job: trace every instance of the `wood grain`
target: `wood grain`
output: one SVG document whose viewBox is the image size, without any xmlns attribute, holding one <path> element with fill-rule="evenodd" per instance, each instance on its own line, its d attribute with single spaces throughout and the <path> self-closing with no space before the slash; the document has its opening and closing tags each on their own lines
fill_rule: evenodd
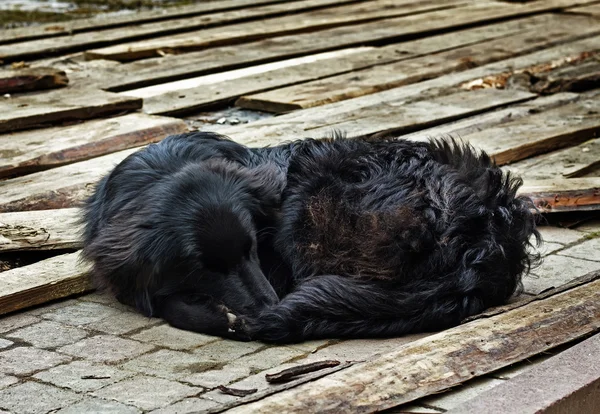
<svg viewBox="0 0 600 414">
<path fill-rule="evenodd" d="M 542 180 L 527 180 L 520 189 L 518 193 L 530 196 L 534 203 L 539 210 L 546 213 L 558 212 L 575 211 L 598 210 L 600 207 L 600 177 L 586 177 L 584 178 L 558 179 Z"/>
<path fill-rule="evenodd" d="M 10 70 L 0 71 L 0 94 L 13 93 L 63 87 L 68 84 L 68 77 L 64 71 L 45 67 L 37 67 L 33 68 L 28 68 L 17 70 Z"/>
</svg>

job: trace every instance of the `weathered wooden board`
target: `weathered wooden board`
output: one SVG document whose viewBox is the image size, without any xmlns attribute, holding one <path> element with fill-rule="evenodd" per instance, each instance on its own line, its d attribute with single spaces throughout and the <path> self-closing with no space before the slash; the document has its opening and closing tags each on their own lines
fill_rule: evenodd
<svg viewBox="0 0 600 414">
<path fill-rule="evenodd" d="M 71 207 L 89 195 L 96 181 L 135 149 L 122 151 L 105 156 L 33 174 L 4 181 L 0 186 L 0 211 L 16 211 Z M 354 131 L 361 131 L 360 120 L 368 119 L 370 123 L 364 124 L 371 128 L 376 124 L 378 132 L 385 129 L 401 130 L 406 129 L 411 130 L 477 113 L 499 106 L 530 99 L 536 95 L 519 91 L 481 90 L 481 91 L 464 91 L 429 101 L 420 101 L 405 105 L 383 103 L 378 107 L 354 115 L 350 114 L 338 118 L 339 125 Z M 325 135 L 330 126 L 316 128 L 312 131 L 318 135 Z M 276 138 L 263 142 L 263 144 L 276 144 L 280 140 Z"/>
<path fill-rule="evenodd" d="M 600 87 L 600 56 L 592 56 L 581 64 L 564 66 L 536 76 L 536 81 L 529 90 L 542 94 L 550 94 L 567 91 L 578 92 Z"/>
<path fill-rule="evenodd" d="M 114 113 L 132 111 L 142 107 L 142 100 L 134 97 L 121 96 L 117 94 L 92 89 L 70 88 L 65 88 L 60 90 L 49 91 L 4 99 L 0 100 L 0 133 L 39 127 L 47 124 L 73 120 L 81 120 L 99 117 Z"/>
<path fill-rule="evenodd" d="M 516 163 L 505 166 L 505 168 L 522 177 L 535 180 L 565 178 L 581 177 L 600 169 L 600 138 L 596 138 L 585 142 L 579 145 L 531 158 L 520 161 Z"/>
<path fill-rule="evenodd" d="M 65 209 L 47 210 L 7 213 L 0 213 L 0 252 L 39 250 L 71 249 L 81 247 L 79 221 L 82 212 L 76 208 Z"/>
<path fill-rule="evenodd" d="M 68 78 L 64 71 L 45 67 L 38 67 L 34 68 L 28 68 L 17 70 L 12 70 L 0 71 L 0 94 L 40 90 L 45 89 L 49 89 L 62 87 L 68 85 Z"/>
<path fill-rule="evenodd" d="M 520 188 L 519 193 L 530 196 L 538 209 L 542 212 L 548 213 L 557 212 L 573 211 L 596 210 L 600 209 L 600 177 L 586 177 L 584 178 L 558 179 L 525 181 L 524 185 Z"/>
<path fill-rule="evenodd" d="M 15 311 L 87 291 L 92 289 L 92 285 L 87 275 L 89 267 L 80 263 L 80 253 L 71 253 L 53 257 L 30 265 L 13 269 L 0 273 L 0 315 Z"/>
<path fill-rule="evenodd" d="M 179 18 L 189 18 L 197 15 L 260 5 L 287 1 L 289 0 L 221 0 L 213 2 L 202 2 L 185 6 L 157 10 L 139 11 L 130 14 L 118 15 L 110 14 L 109 16 L 101 15 L 96 17 L 56 23 L 49 23 L 19 28 L 0 30 L 0 44 L 13 43 L 49 37 L 70 35 L 81 32 L 153 22 Z"/>
<path fill-rule="evenodd" d="M 398 18 L 331 29 L 315 32 L 269 38 L 241 45 L 226 46 L 178 55 L 169 55 L 137 61 L 110 68 L 110 76 L 105 76 L 104 71 L 97 73 L 97 67 L 92 71 L 93 81 L 104 89 L 119 91 L 221 71 L 309 54 L 314 54 L 334 49 L 373 44 L 392 40 L 403 25 L 402 18 Z M 591 27 L 590 18 L 582 16 L 569 16 L 550 14 L 544 14 L 455 32 L 405 42 L 381 48 L 383 54 L 394 53 L 396 60 L 445 50 L 490 39 L 497 38 L 536 27 L 542 30 L 544 26 L 559 24 L 568 24 L 573 27 Z M 81 71 L 86 69 L 86 62 L 82 62 Z M 384 57 L 381 63 L 387 62 Z"/>
<path fill-rule="evenodd" d="M 375 0 L 368 2 L 363 2 L 352 5 L 345 5 L 286 16 L 264 19 L 259 25 L 254 22 L 242 23 L 226 27 L 210 28 L 204 30 L 132 42 L 86 51 L 85 56 L 89 59 L 112 59 L 122 61 L 151 57 L 160 55 L 161 51 L 177 52 L 199 50 L 210 47 L 247 42 L 258 39 L 308 31 L 312 31 L 339 26 L 384 19 L 390 17 L 405 16 L 430 10 L 434 11 L 448 8 L 461 3 L 461 0 L 451 0 L 420 2 L 415 2 L 411 0 Z"/>
<path fill-rule="evenodd" d="M 600 281 L 596 281 L 487 319 L 480 319 L 407 344 L 394 351 L 380 357 L 253 403 L 231 409 L 229 413 L 269 413 L 273 412 L 300 413 L 312 412 L 327 413 L 349 412 L 362 413 L 378 411 L 411 401 L 449 388 L 473 378 L 496 370 L 594 332 L 600 328 Z"/>
<path fill-rule="evenodd" d="M 310 10 L 320 7 L 335 5 L 341 2 L 336 0 L 305 0 L 303 1 L 283 2 L 236 10 L 226 11 L 186 18 L 148 23 L 126 27 L 109 29 L 83 33 L 78 33 L 66 36 L 47 38 L 21 42 L 17 47 L 13 45 L 0 45 L 0 60 L 11 61 L 29 59 L 40 56 L 47 56 L 70 52 L 81 51 L 87 48 L 104 46 L 124 41 L 141 39 L 159 35 L 165 35 L 218 25 L 275 16 L 296 11 Z M 356 0 L 342 0 L 341 4 Z M 222 28 L 214 28 L 208 30 L 225 30 Z M 241 23 L 247 25 L 256 25 L 256 23 Z"/>
<path fill-rule="evenodd" d="M 80 123 L 74 125 L 0 135 L 0 178 L 38 171 L 83 160 L 121 150 L 159 141 L 168 135 L 184 132 L 188 130 L 186 123 L 178 119 L 152 116 L 136 113 L 131 113 L 123 116 Z"/>
<path fill-rule="evenodd" d="M 240 98 L 235 104 L 241 107 L 279 113 L 317 106 L 381 91 L 435 77 L 453 71 L 462 70 L 538 50 L 543 48 L 570 41 L 579 36 L 596 34 L 600 33 L 600 25 L 583 26 L 581 31 L 568 25 L 554 23 L 551 27 L 535 28 L 509 36 L 462 47 L 444 52 L 390 64 L 380 65 L 318 80 Z M 259 82 L 263 79 L 252 79 L 252 82 Z M 544 30 L 544 36 L 540 37 L 540 30 Z M 265 74 L 273 79 L 275 74 Z"/>
<path fill-rule="evenodd" d="M 0 182 L 0 212 L 12 212 L 28 210 L 41 210 L 54 209 L 79 206 L 80 202 L 92 194 L 96 183 L 115 166 L 130 154 L 136 152 L 140 148 L 133 148 L 84 161 Z"/>
<path fill-rule="evenodd" d="M 348 100 L 295 112 L 271 119 L 263 120 L 237 127 L 226 128 L 220 132 L 232 137 L 236 141 L 252 146 L 268 145 L 283 140 L 297 139 L 308 136 L 317 136 L 332 129 L 359 126 L 361 130 L 346 129 L 347 135 L 374 134 L 386 129 L 380 128 L 376 122 L 370 122 L 369 118 L 360 116 L 362 112 L 376 111 L 378 107 L 383 112 L 378 115 L 383 118 L 389 107 L 404 106 L 413 101 L 436 97 L 444 91 L 455 90 L 455 86 L 467 81 L 503 71 L 507 68 L 526 68 L 598 48 L 599 38 L 595 37 L 546 49 L 542 51 L 485 65 L 474 69 L 442 76 L 434 79 Z M 361 120 L 354 125 L 342 125 L 337 121 L 353 117 Z M 389 123 L 393 121 L 388 119 L 384 122 Z M 411 132 L 405 129 L 405 133 Z"/>
<path fill-rule="evenodd" d="M 593 4 L 589 5 L 580 7 L 566 9 L 569 12 L 587 14 L 598 17 L 600 17 L 600 4 Z"/>
</svg>

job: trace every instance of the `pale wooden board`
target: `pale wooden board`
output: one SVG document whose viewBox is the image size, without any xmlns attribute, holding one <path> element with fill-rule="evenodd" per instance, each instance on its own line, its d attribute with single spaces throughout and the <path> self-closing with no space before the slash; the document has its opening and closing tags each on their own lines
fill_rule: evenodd
<svg viewBox="0 0 600 414">
<path fill-rule="evenodd" d="M 75 205 L 89 195 L 93 188 L 92 184 L 98 180 L 119 162 L 134 150 L 126 150 L 105 156 L 33 174 L 4 181 L 1 186 L 0 199 L 0 211 L 14 211 L 69 207 Z M 502 105 L 526 100 L 536 96 L 527 92 L 515 91 L 483 90 L 462 92 L 428 101 L 420 101 L 405 105 L 398 105 L 383 103 L 381 107 L 377 107 L 346 118 L 339 118 L 340 125 L 356 131 L 362 119 L 368 119 L 370 125 L 376 124 L 379 131 L 386 128 L 396 130 L 421 127 L 480 112 Z M 315 130 L 316 134 L 325 134 L 329 127 L 325 127 L 322 132 Z M 276 144 L 279 140 L 273 139 L 264 144 Z"/>
<path fill-rule="evenodd" d="M 74 125 L 19 132 L 0 135 L 0 178 L 18 174 L 33 172 L 88 159 L 94 157 L 158 141 L 169 135 L 184 132 L 188 130 L 186 123 L 178 119 L 152 116 L 136 113 L 131 113 L 123 116 L 80 123 Z"/>
<path fill-rule="evenodd" d="M 0 94 L 12 93 L 64 87 L 68 84 L 68 79 L 64 71 L 45 67 L 37 67 L 35 68 L 27 68 L 16 70 L 4 70 L 0 71 Z"/>
<path fill-rule="evenodd" d="M 89 266 L 80 263 L 80 253 L 72 253 L 57 256 L 29 265 L 13 269 L 0 273 L 0 315 L 15 311 L 87 291 L 93 289 L 87 274 L 89 270 Z"/>
<path fill-rule="evenodd" d="M 64 36 L 39 39 L 21 42 L 16 46 L 9 44 L 0 46 L 0 59 L 7 61 L 30 59 L 35 57 L 62 54 L 69 52 L 81 51 L 93 47 L 97 47 L 154 36 L 185 32 L 190 30 L 251 19 L 260 19 L 296 11 L 309 10 L 318 7 L 335 5 L 341 2 L 337 0 L 306 0 L 302 1 L 283 2 L 250 8 L 220 12 L 193 17 L 147 23 L 126 27 L 101 30 Z M 225 30 L 222 28 L 214 28 L 206 30 Z M 256 23 L 241 23 L 247 25 L 256 25 Z M 342 0 L 342 4 L 349 1 L 354 0 Z"/>
<path fill-rule="evenodd" d="M 64 88 L 59 90 L 55 90 L 20 96 L 0 100 L 0 133 L 38 127 L 46 124 L 74 120 L 80 120 L 94 118 L 107 115 L 112 113 L 133 111 L 142 107 L 142 99 L 124 96 L 99 90 L 75 88 Z"/>
<path fill-rule="evenodd" d="M 539 180 L 531 180 L 525 181 L 524 185 L 519 189 L 519 193 L 530 196 L 539 210 L 547 213 L 556 212 L 575 211 L 596 210 L 600 209 L 600 177 L 586 177 L 582 178 L 559 179 Z"/>
<path fill-rule="evenodd" d="M 146 59 L 120 65 L 112 65 L 108 70 L 110 75 L 96 66 L 89 67 L 91 63 L 108 61 L 79 62 L 76 70 L 90 72 L 94 83 L 106 90 L 125 90 L 229 69 L 299 56 L 327 51 L 332 49 L 371 44 L 392 40 L 403 25 L 403 19 L 399 18 L 325 30 L 311 33 L 304 33 L 261 40 L 241 45 L 226 46 L 178 55 L 167 55 L 163 57 Z M 573 26 L 589 26 L 590 19 L 582 16 L 566 16 L 550 14 L 544 14 L 525 18 L 409 41 L 382 48 L 387 53 L 396 52 L 398 60 L 461 46 L 503 36 L 530 28 L 562 21 L 571 22 Z M 50 63 L 60 65 L 60 61 Z"/>
<path fill-rule="evenodd" d="M 573 40 L 584 35 L 600 34 L 600 25 L 589 25 L 581 26 L 581 30 L 574 28 L 572 23 L 565 20 L 564 22 L 554 22 L 545 27 L 538 27 L 500 38 L 431 55 L 373 67 L 323 79 L 240 98 L 235 104 L 240 107 L 278 113 L 317 106 L 352 98 L 432 78 L 453 71 L 462 70 L 534 51 Z M 252 79 L 259 84 L 262 79 Z M 276 74 L 268 74 L 272 79 Z M 540 30 L 545 34 L 540 36 Z"/>
<path fill-rule="evenodd" d="M 410 102 L 438 96 L 442 91 L 452 90 L 463 82 L 504 71 L 508 68 L 524 68 L 588 51 L 598 47 L 600 38 L 594 37 L 554 47 L 538 52 L 486 65 L 473 69 L 446 75 L 430 80 L 331 104 L 299 111 L 274 118 L 255 122 L 250 124 L 222 129 L 222 133 L 230 136 L 236 141 L 251 146 L 270 145 L 277 142 L 310 136 L 317 137 L 336 128 L 342 128 L 338 120 L 359 117 L 362 112 L 375 111 L 377 107 L 386 110 L 390 107 L 403 106 Z M 367 133 L 372 134 L 377 133 L 385 129 L 378 126 L 376 122 L 371 122 L 367 117 L 360 121 L 358 132 L 351 129 L 345 130 L 350 136 Z M 392 122 L 389 118 L 386 122 Z M 384 116 L 385 112 L 379 116 Z"/>
<path fill-rule="evenodd" d="M 579 145 L 520 161 L 516 163 L 505 166 L 505 169 L 525 178 L 538 180 L 543 179 L 548 179 L 582 177 L 592 172 L 595 175 L 599 175 L 598 170 L 600 167 L 600 138 L 596 138 L 585 142 Z"/>
<path fill-rule="evenodd" d="M 142 11 L 120 15 L 111 14 L 57 23 L 49 23 L 26 27 L 0 30 L 0 44 L 21 42 L 25 40 L 41 39 L 46 37 L 63 36 L 82 32 L 158 21 L 188 17 L 220 11 L 229 10 L 266 4 L 290 1 L 288 0 L 221 0 L 217 1 L 211 1 L 165 9 Z"/>
<path fill-rule="evenodd" d="M 579 13 L 588 14 L 593 16 L 600 17 L 600 4 L 591 4 L 591 5 L 567 9 L 568 12 Z"/>
<path fill-rule="evenodd" d="M 411 0 L 372 0 L 374 1 L 328 8 L 305 13 L 265 19 L 259 24 L 251 22 L 222 27 L 208 28 L 204 30 L 120 44 L 86 51 L 85 56 L 90 59 L 112 59 L 122 61 L 158 56 L 160 51 L 187 51 L 200 50 L 210 47 L 247 42 L 258 39 L 316 30 L 406 15 L 410 18 L 412 14 L 430 10 L 434 11 L 447 8 L 465 2 L 460 0 L 445 0 L 433 2 L 415 2 Z"/>
<path fill-rule="evenodd" d="M 120 162 L 130 154 L 136 152 L 140 148 L 133 148 L 84 161 L 0 182 L 0 212 L 10 212 L 28 210 L 44 210 L 77 206 L 93 192 L 96 184 L 99 180 Z"/>
<path fill-rule="evenodd" d="M 81 211 L 76 208 L 47 210 L 7 213 L 0 213 L 0 252 L 39 250 L 70 249 L 81 247 L 79 221 L 81 217 Z"/>
<path fill-rule="evenodd" d="M 314 412 L 325 413 L 351 412 L 362 413 L 378 411 L 411 401 L 455 386 L 475 377 L 483 375 L 538 354 L 554 347 L 592 333 L 600 328 L 600 281 L 596 280 L 587 284 L 487 319 L 480 319 L 407 344 L 392 352 L 309 383 L 258 401 L 231 409 L 229 413 L 270 413 L 275 412 L 298 413 Z"/>
</svg>

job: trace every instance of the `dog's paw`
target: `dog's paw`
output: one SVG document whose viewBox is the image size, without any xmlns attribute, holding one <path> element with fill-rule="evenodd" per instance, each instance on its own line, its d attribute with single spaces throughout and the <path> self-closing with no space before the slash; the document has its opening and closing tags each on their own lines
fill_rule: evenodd
<svg viewBox="0 0 600 414">
<path fill-rule="evenodd" d="M 233 339 L 240 341 L 248 341 L 253 340 L 249 334 L 247 324 L 244 318 L 237 315 L 231 310 L 223 305 L 219 306 L 225 315 L 228 322 L 227 337 Z"/>
</svg>

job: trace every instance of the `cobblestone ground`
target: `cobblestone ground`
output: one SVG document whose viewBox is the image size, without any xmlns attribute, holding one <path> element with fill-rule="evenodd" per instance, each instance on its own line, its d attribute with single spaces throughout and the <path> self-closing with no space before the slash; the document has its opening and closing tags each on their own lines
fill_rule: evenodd
<svg viewBox="0 0 600 414">
<path fill-rule="evenodd" d="M 240 343 L 174 329 L 160 320 L 143 317 L 106 296 L 94 293 L 88 295 L 51 304 L 0 319 L 0 413 L 162 413 L 182 413 L 202 411 L 237 399 L 214 389 L 220 384 L 242 389 L 256 388 L 262 390 L 268 387 L 264 375 L 296 364 L 328 359 L 347 361 L 365 360 L 390 351 L 420 335 L 387 340 L 317 341 L 287 346 L 271 346 L 260 343 Z M 576 230 L 549 228 L 542 231 L 546 242 L 541 252 L 546 256 L 545 263 L 524 281 L 526 294 L 536 294 L 600 268 L 600 223 L 593 223 Z M 405 412 L 437 413 L 455 406 L 459 403 L 516 375 L 522 368 L 506 370 L 474 381 L 457 391 L 427 398 L 401 410 Z"/>
</svg>

